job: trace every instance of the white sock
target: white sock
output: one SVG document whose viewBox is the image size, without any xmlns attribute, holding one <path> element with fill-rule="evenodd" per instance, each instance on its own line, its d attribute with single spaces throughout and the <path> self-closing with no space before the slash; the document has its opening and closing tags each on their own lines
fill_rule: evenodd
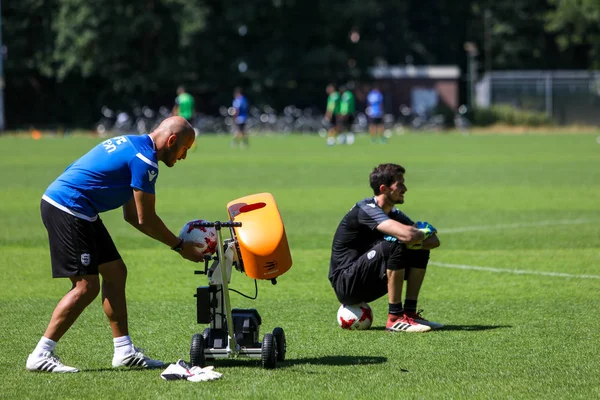
<svg viewBox="0 0 600 400">
<path fill-rule="evenodd" d="M 58 343 L 54 341 L 45 337 L 42 337 L 33 352 L 33 354 L 35 354 L 40 355 L 45 352 L 53 352 L 57 344 Z"/>
<path fill-rule="evenodd" d="M 113 339 L 115 355 L 124 356 L 128 355 L 135 352 L 135 350 L 129 335 L 125 336 L 119 337 Z"/>
<path fill-rule="evenodd" d="M 346 136 L 346 142 L 348 145 L 352 145 L 354 143 L 355 139 L 354 133 L 347 133 Z"/>
</svg>

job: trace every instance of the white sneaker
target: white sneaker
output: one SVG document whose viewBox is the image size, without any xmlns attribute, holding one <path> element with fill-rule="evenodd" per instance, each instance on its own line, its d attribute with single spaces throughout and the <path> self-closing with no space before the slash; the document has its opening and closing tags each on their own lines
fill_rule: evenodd
<svg viewBox="0 0 600 400">
<path fill-rule="evenodd" d="M 163 367 L 164 365 L 163 361 L 155 360 L 151 359 L 143 354 L 143 352 L 139 349 L 135 348 L 135 352 L 124 356 L 118 355 L 114 355 L 112 363 L 113 368 L 124 367 L 154 368 Z"/>
<path fill-rule="evenodd" d="M 431 327 L 418 323 L 411 318 L 405 315 L 402 316 L 402 317 L 392 321 L 393 320 L 388 319 L 386 326 L 386 331 L 399 332 L 426 332 L 431 330 Z"/>
<path fill-rule="evenodd" d="M 37 371 L 59 373 L 75 373 L 80 371 L 75 368 L 67 366 L 60 362 L 59 358 L 52 352 L 46 351 L 40 355 L 30 354 L 28 357 L 26 365 L 27 370 L 32 371 Z"/>
<path fill-rule="evenodd" d="M 433 329 L 439 329 L 444 327 L 445 326 L 441 323 L 430 321 L 423 317 L 421 314 L 423 310 L 420 310 L 416 312 L 405 312 L 404 314 L 411 318 L 416 322 L 420 324 L 429 326 Z"/>
</svg>

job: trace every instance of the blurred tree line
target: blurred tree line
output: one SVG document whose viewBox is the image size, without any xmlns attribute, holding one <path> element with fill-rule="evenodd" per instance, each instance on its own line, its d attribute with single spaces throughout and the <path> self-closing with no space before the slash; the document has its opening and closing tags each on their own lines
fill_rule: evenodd
<svg viewBox="0 0 600 400">
<path fill-rule="evenodd" d="M 103 0 L 4 0 L 2 4 L 2 36 L 5 47 L 4 62 L 6 118 L 8 128 L 61 123 L 73 126 L 89 126 L 98 119 L 101 106 L 128 109 L 135 105 L 172 106 L 177 85 L 183 84 L 195 95 L 200 112 L 213 113 L 221 104 L 230 104 L 233 86 L 243 86 L 254 104 L 268 104 L 279 109 L 288 104 L 324 107 L 326 83 L 368 78 L 368 68 L 378 64 L 457 65 L 466 71 L 465 42 L 474 42 L 478 49 L 479 73 L 492 69 L 586 69 L 600 67 L 600 0 L 509 0 L 498 2 L 487 0 L 246 0 Z"/>
</svg>

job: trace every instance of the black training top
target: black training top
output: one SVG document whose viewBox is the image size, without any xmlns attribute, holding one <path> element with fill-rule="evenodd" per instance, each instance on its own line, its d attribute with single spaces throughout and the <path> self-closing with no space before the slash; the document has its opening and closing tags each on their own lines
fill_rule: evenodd
<svg viewBox="0 0 600 400">
<path fill-rule="evenodd" d="M 414 225 L 414 222 L 406 215 L 394 207 L 387 215 L 377 203 L 374 197 L 370 197 L 362 200 L 356 203 L 344 217 L 338 226 L 333 239 L 329 275 L 330 281 L 336 275 L 338 271 L 345 268 L 355 261 L 372 247 L 377 242 L 383 240 L 384 234 L 376 229 L 377 226 L 388 219 L 392 219 L 406 225 Z"/>
</svg>

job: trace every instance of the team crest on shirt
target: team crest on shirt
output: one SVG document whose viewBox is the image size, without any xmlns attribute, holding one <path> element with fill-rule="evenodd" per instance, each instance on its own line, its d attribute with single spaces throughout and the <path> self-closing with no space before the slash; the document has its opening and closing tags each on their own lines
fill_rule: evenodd
<svg viewBox="0 0 600 400">
<path fill-rule="evenodd" d="M 85 254 L 81 254 L 81 262 L 83 266 L 89 266 L 91 261 L 91 257 L 89 253 L 83 253 Z"/>
<path fill-rule="evenodd" d="M 375 250 L 371 250 L 371 251 L 367 253 L 367 258 L 370 260 L 374 258 L 376 254 L 376 251 Z"/>
</svg>

